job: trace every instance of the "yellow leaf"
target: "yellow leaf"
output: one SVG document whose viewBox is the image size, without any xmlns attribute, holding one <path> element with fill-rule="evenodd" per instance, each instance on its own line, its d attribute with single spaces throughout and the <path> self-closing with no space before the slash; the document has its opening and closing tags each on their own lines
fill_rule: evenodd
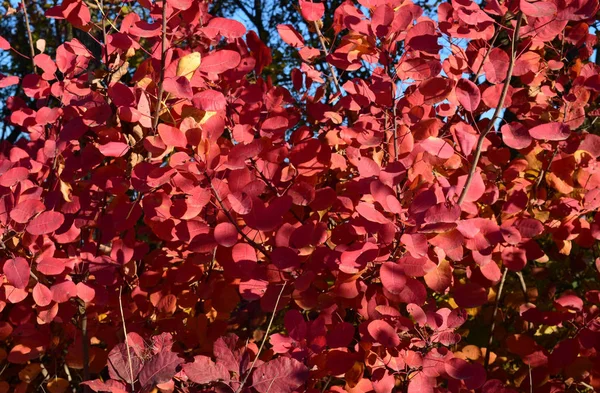
<svg viewBox="0 0 600 393">
<path fill-rule="evenodd" d="M 181 58 L 178 63 L 177 68 L 176 75 L 185 77 L 190 81 L 193 75 L 193 74 L 199 67 L 201 63 L 201 56 L 199 52 L 193 52 Z"/>
<path fill-rule="evenodd" d="M 47 385 L 47 390 L 51 393 L 65 393 L 69 386 L 69 382 L 65 379 L 61 378 L 57 378 L 50 380 Z"/>
<path fill-rule="evenodd" d="M 72 202 L 71 193 L 72 195 L 72 186 L 68 183 L 64 182 L 61 178 L 60 180 L 60 191 L 63 196 L 64 200 L 68 202 Z"/>
</svg>

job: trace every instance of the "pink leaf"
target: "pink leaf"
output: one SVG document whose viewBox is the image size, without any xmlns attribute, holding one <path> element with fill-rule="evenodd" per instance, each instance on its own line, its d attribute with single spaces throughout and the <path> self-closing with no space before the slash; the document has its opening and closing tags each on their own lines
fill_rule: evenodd
<svg viewBox="0 0 600 393">
<path fill-rule="evenodd" d="M 570 133 L 570 129 L 567 124 L 563 123 L 553 122 L 555 123 L 548 123 L 539 125 L 530 129 L 529 133 L 533 138 L 543 140 L 558 141 L 565 140 L 569 137 Z"/>
<path fill-rule="evenodd" d="M 545 17 L 550 17 L 556 15 L 557 11 L 557 8 L 555 4 L 549 1 L 545 1 L 529 2 L 525 0 L 520 0 L 520 8 L 523 13 L 524 14 L 531 17 L 536 17 L 540 18 Z"/>
<path fill-rule="evenodd" d="M 381 266 L 380 275 L 383 286 L 389 293 L 393 295 L 396 300 L 403 303 L 414 303 L 420 305 L 425 303 L 427 295 L 426 288 L 421 282 L 414 278 L 405 276 L 404 269 L 400 264 L 392 262 L 386 262 Z"/>
<path fill-rule="evenodd" d="M 214 39 L 219 34 L 226 38 L 233 39 L 242 37 L 246 33 L 246 29 L 244 25 L 238 21 L 226 18 L 218 17 L 213 17 L 206 26 L 202 29 L 207 36 Z"/>
<path fill-rule="evenodd" d="M 199 68 L 202 72 L 209 73 L 214 73 L 219 74 L 234 68 L 238 66 L 241 60 L 241 56 L 238 52 L 230 50 L 219 50 L 209 54 L 208 56 L 204 57 L 201 64 Z"/>
<path fill-rule="evenodd" d="M 102 145 L 97 145 L 98 150 L 106 157 L 121 157 L 127 153 L 129 149 L 129 144 L 122 142 L 117 142 L 113 141 Z"/>
<path fill-rule="evenodd" d="M 38 282 L 34 287 L 32 293 L 33 298 L 35 302 L 38 306 L 43 307 L 48 306 L 52 301 L 52 293 L 50 289 L 45 285 Z"/>
<path fill-rule="evenodd" d="M 3 173 L 0 177 L 0 186 L 7 187 L 11 187 L 24 180 L 28 177 L 29 173 L 29 169 L 22 167 L 14 167 Z"/>
<path fill-rule="evenodd" d="M 4 264 L 3 268 L 3 272 L 7 279 L 8 283 L 19 289 L 25 289 L 29 281 L 30 273 L 30 267 L 28 263 L 23 257 L 18 257 L 13 259 L 8 259 Z"/>
<path fill-rule="evenodd" d="M 88 285 L 83 282 L 79 282 L 76 286 L 77 297 L 78 297 L 84 301 L 84 302 L 89 303 L 94 299 L 95 295 L 95 289 Z"/>
<path fill-rule="evenodd" d="M 373 205 L 367 203 L 361 202 L 356 207 L 356 211 L 363 217 L 367 220 L 373 222 L 381 224 L 386 224 L 390 221 L 381 213 L 374 208 Z"/>
<path fill-rule="evenodd" d="M 301 13 L 304 19 L 309 22 L 313 22 L 321 20 L 324 14 L 325 10 L 323 3 L 314 3 L 311 1 L 300 0 L 300 7 Z"/>
<path fill-rule="evenodd" d="M 1 36 L 0 37 L 0 49 L 3 50 L 10 50 L 11 46 L 10 44 L 6 39 Z"/>
<path fill-rule="evenodd" d="M 531 136 L 527 129 L 523 124 L 515 122 L 511 122 L 513 123 L 506 124 L 501 127 L 501 133 L 503 141 L 506 145 L 512 148 L 517 149 L 522 149 L 527 148 L 531 144 L 532 140 Z"/>
<path fill-rule="evenodd" d="M 11 211 L 10 214 L 11 219 L 18 223 L 24 224 L 28 222 L 32 217 L 41 212 L 45 210 L 44 204 L 38 199 L 27 199 L 17 204 Z"/>
<path fill-rule="evenodd" d="M 29 234 L 36 235 L 42 235 L 51 233 L 57 230 L 64 222 L 64 216 L 62 213 L 54 211 L 47 211 L 42 213 L 36 217 L 28 224 L 26 229 Z"/>
<path fill-rule="evenodd" d="M 67 280 L 55 283 L 51 288 L 52 294 L 52 298 L 55 302 L 60 303 L 64 303 L 68 301 L 73 297 L 77 296 L 77 289 L 76 285 L 73 281 Z"/>
<path fill-rule="evenodd" d="M 392 348 L 398 346 L 400 343 L 400 339 L 394 328 L 386 322 L 382 320 L 375 320 L 370 322 L 368 326 L 368 331 L 371 336 L 374 340 L 382 345 L 387 348 Z"/>
<path fill-rule="evenodd" d="M 292 25 L 288 24 L 277 24 L 277 30 L 282 40 L 289 45 L 293 47 L 300 48 L 304 47 L 304 42 L 303 38 L 296 30 Z"/>
<path fill-rule="evenodd" d="M 243 215 L 250 213 L 252 209 L 253 203 L 251 198 L 246 194 L 242 192 L 236 192 L 227 195 L 227 199 L 231 204 L 233 210 L 237 213 Z"/>
<path fill-rule="evenodd" d="M 218 244 L 225 247 L 231 247 L 236 244 L 238 237 L 238 233 L 236 227 L 232 224 L 228 222 L 219 223 L 215 228 L 214 233 L 215 240 Z"/>
<path fill-rule="evenodd" d="M 437 137 L 431 136 L 421 142 L 420 144 L 426 152 L 433 156 L 438 157 L 443 159 L 447 159 L 451 157 L 454 153 L 454 149 L 452 145 L 445 140 Z"/>
</svg>

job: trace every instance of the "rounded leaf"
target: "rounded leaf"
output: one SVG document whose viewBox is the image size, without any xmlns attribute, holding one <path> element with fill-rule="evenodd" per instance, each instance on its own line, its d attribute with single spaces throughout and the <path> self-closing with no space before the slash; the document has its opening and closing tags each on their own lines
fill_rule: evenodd
<svg viewBox="0 0 600 393">
<path fill-rule="evenodd" d="M 42 213 L 29 222 L 26 228 L 27 232 L 33 235 L 42 235 L 51 233 L 55 231 L 63 225 L 64 221 L 64 216 L 62 213 L 54 211 L 47 211 Z"/>
</svg>

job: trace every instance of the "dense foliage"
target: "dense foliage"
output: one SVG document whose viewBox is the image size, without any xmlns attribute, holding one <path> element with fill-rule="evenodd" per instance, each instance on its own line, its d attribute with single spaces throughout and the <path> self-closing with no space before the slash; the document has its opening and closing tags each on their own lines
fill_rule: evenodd
<svg viewBox="0 0 600 393">
<path fill-rule="evenodd" d="M 210 15 L 211 4 L 197 0 L 141 1 L 118 8 L 119 2 L 65 0 L 44 10 L 47 19 L 79 32 L 49 48 L 57 36 L 34 40 L 24 0 L 12 13 L 21 13 L 30 48 L 28 72 L 0 76 L 0 87 L 17 91 L 4 104 L 9 112 L 3 128 L 15 136 L 0 144 L 0 392 L 219 392 L 223 393 L 366 392 L 582 392 L 600 389 L 600 212 L 599 66 L 593 62 L 598 18 L 598 0 L 490 1 L 483 5 L 467 0 L 440 3 L 433 19 L 411 0 L 347 0 L 325 16 L 325 4 L 301 0 L 296 5 L 298 26 L 283 22 L 275 28 L 299 62 L 278 67 L 289 74 L 289 87 L 274 83 L 271 49 L 239 21 Z M 18 51 L 0 36 L 1 50 Z M 75 36 L 91 37 L 94 49 Z"/>
</svg>

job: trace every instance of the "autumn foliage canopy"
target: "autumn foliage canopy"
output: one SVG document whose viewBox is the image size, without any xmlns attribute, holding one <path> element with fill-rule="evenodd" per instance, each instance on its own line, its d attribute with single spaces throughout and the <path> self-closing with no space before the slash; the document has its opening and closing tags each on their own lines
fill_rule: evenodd
<svg viewBox="0 0 600 393">
<path fill-rule="evenodd" d="M 282 86 L 262 74 L 272 61 L 271 50 L 239 21 L 209 15 L 210 3 L 197 0 L 141 0 L 116 17 L 92 21 L 100 3 L 66 0 L 46 11 L 46 15 L 96 37 L 102 49 L 97 56 L 76 37 L 53 49 L 31 42 L 31 73 L 24 75 L 0 75 L 0 86 L 17 91 L 5 104 L 12 112 L 4 124 L 22 133 L 17 142 L 0 144 L 0 392 L 133 392 L 308 393 L 582 392 L 600 389 L 600 275 L 600 203 L 600 66 L 594 63 L 598 0 L 491 0 L 482 5 L 469 0 L 442 1 L 432 15 L 410 0 L 348 0 L 331 12 L 331 25 L 323 23 L 327 4 L 299 0 L 302 25 L 277 25 L 282 41 L 296 50 L 300 66 L 288 67 L 292 83 Z M 0 37 L 0 49 L 14 50 L 6 39 Z"/>
</svg>

